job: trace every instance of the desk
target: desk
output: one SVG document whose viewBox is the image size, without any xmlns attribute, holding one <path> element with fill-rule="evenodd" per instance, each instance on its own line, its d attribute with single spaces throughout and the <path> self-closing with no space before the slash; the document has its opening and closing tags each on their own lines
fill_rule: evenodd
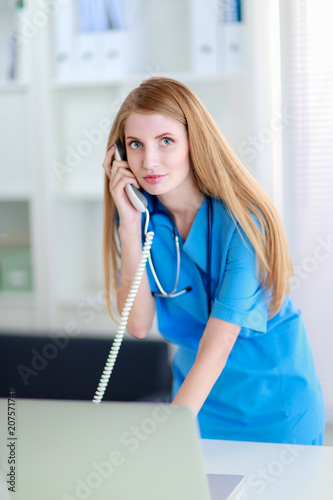
<svg viewBox="0 0 333 500">
<path fill-rule="evenodd" d="M 202 440 L 202 448 L 207 473 L 241 474 L 245 476 L 244 480 L 232 497 L 233 500 L 333 500 L 333 447 L 305 446 L 279 444 L 244 442 L 209 440 Z"/>
</svg>

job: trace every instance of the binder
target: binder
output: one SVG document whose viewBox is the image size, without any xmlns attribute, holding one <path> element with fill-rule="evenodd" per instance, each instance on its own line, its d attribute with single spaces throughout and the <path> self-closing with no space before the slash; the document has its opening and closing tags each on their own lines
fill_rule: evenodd
<svg viewBox="0 0 333 500">
<path fill-rule="evenodd" d="M 94 32 L 79 32 L 73 38 L 73 62 L 72 66 L 74 79 L 85 80 L 92 80 L 96 78 L 96 36 Z"/>
<path fill-rule="evenodd" d="M 55 72 L 57 80 L 70 80 L 72 77 L 72 67 L 73 59 L 72 40 L 74 29 L 74 9 L 73 2 L 69 2 L 61 6 L 61 7 L 54 19 L 54 25 L 53 36 L 54 44 L 55 66 Z"/>
<path fill-rule="evenodd" d="M 218 36 L 219 40 L 218 47 L 218 67 L 226 74 L 238 74 L 242 72 L 243 68 L 243 50 L 243 32 L 244 28 L 242 20 L 242 7 L 241 0 L 219 0 L 219 19 Z"/>
<path fill-rule="evenodd" d="M 130 34 L 128 30 L 122 30 L 113 29 L 95 34 L 96 40 L 96 64 L 97 72 L 96 76 L 101 79 L 106 78 L 118 78 L 130 73 L 130 63 L 131 59 L 130 54 L 133 49 L 130 44 Z"/>
<path fill-rule="evenodd" d="M 244 63 L 244 27 L 242 22 L 231 22 L 227 23 L 224 23 L 224 48 L 223 52 L 224 56 L 224 70 L 226 74 L 238 74 L 243 71 Z"/>
<path fill-rule="evenodd" d="M 243 68 L 244 48 L 243 33 L 244 27 L 242 21 L 242 10 L 241 0 L 216 0 L 209 2 L 205 0 L 191 0 L 191 30 L 192 52 L 192 69 L 195 73 L 208 74 L 220 73 L 229 74 L 238 74 L 242 72 Z"/>
<path fill-rule="evenodd" d="M 92 81 L 96 79 L 117 78 L 127 75 L 131 70 L 131 62 L 130 51 L 134 47 L 130 29 L 125 29 L 126 22 L 124 11 L 126 5 L 121 3 L 121 10 L 116 0 L 100 1 L 82 0 L 77 3 L 69 2 L 60 9 L 54 19 L 54 38 L 56 78 L 63 81 L 76 81 L 81 80 Z"/>
<path fill-rule="evenodd" d="M 218 58 L 217 53 L 217 14 L 213 2 L 207 2 L 207 0 L 191 0 L 190 8 L 191 14 L 191 43 L 192 53 L 191 57 L 192 61 L 192 70 L 196 73 L 214 73 L 218 70 L 217 63 Z"/>
</svg>

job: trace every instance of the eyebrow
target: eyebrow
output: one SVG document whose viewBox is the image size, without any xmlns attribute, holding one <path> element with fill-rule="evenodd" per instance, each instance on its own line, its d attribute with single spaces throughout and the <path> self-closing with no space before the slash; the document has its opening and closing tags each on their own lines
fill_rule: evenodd
<svg viewBox="0 0 333 500">
<path fill-rule="evenodd" d="M 171 136 L 175 137 L 177 135 L 174 133 L 167 132 L 160 134 L 154 137 L 156 138 L 154 139 L 158 139 L 162 137 L 166 137 Z M 126 140 L 135 140 L 139 142 L 140 142 L 140 139 L 137 137 L 132 136 L 128 136 L 127 135 Z"/>
</svg>

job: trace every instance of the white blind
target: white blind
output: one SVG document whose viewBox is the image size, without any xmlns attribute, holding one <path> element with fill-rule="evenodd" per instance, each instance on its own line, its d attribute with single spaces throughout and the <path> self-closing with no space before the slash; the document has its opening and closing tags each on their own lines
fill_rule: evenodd
<svg viewBox="0 0 333 500">
<path fill-rule="evenodd" d="M 296 304 L 303 312 L 319 375 L 323 387 L 328 421 L 333 421 L 333 24 L 333 3 L 329 0 L 281 0 L 281 19 L 283 102 L 283 107 L 289 118 L 284 134 L 285 212 L 288 236 L 296 270 L 291 294 Z"/>
</svg>

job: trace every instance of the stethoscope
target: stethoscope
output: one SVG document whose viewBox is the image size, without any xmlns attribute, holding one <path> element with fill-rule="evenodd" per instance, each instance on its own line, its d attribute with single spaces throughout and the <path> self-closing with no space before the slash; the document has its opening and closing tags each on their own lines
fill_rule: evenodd
<svg viewBox="0 0 333 500">
<path fill-rule="evenodd" d="M 180 253 L 179 236 L 177 228 L 173 218 L 168 212 L 158 209 L 156 196 L 153 196 L 153 209 L 149 216 L 153 225 L 153 216 L 158 214 L 167 218 L 170 222 L 172 226 L 172 234 L 174 239 L 177 258 L 177 266 L 175 282 L 174 286 L 171 292 L 166 292 L 163 288 L 157 276 L 155 268 L 152 259 L 151 255 L 149 252 L 148 260 L 153 277 L 158 288 L 159 292 L 152 292 L 152 295 L 156 297 L 169 298 L 176 298 L 193 290 L 191 286 L 186 287 L 182 290 L 177 292 L 180 270 Z M 208 238 L 207 239 L 207 297 L 208 315 L 211 311 L 211 264 L 212 242 L 212 201 L 211 197 L 207 197 L 208 206 L 207 215 Z"/>
</svg>

